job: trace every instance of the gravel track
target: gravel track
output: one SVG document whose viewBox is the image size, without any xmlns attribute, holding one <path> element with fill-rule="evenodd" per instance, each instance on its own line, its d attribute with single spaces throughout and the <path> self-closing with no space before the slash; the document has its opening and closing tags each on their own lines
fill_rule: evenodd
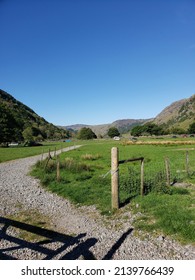
<svg viewBox="0 0 195 280">
<path fill-rule="evenodd" d="M 137 232 L 133 229 L 132 222 L 136 218 L 124 209 L 119 212 L 115 219 L 101 216 L 94 206 L 88 207 L 78 207 L 74 206 L 67 200 L 47 191 L 41 186 L 39 181 L 28 174 L 34 164 L 39 160 L 41 156 L 36 156 L 27 158 L 16 160 L 0 164 L 0 259 L 20 259 L 24 260 L 33 259 L 101 259 L 139 260 L 170 259 L 174 260 L 189 259 L 195 259 L 195 248 L 191 245 L 183 246 L 166 236 L 159 236 L 155 237 L 148 234 Z M 39 213 L 43 220 L 47 220 L 48 224 L 47 230 L 37 226 L 33 226 L 28 222 L 19 222 L 17 219 L 21 213 L 25 213 L 27 217 L 32 215 L 32 213 Z M 36 234 L 37 238 L 28 240 L 21 234 L 27 231 Z M 74 148 L 80 147 L 76 146 L 64 149 L 64 152 Z M 36 215 L 31 217 L 36 220 Z M 38 238 L 42 235 L 42 239 Z"/>
</svg>

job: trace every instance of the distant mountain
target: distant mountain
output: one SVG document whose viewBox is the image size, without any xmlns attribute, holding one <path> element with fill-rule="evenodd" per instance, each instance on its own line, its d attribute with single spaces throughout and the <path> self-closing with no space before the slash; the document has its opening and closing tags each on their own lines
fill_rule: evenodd
<svg viewBox="0 0 195 280">
<path fill-rule="evenodd" d="M 91 125 L 83 124 L 73 124 L 75 125 L 61 126 L 58 127 L 62 128 L 66 128 L 68 130 L 77 131 L 84 127 L 88 127 Z"/>
<path fill-rule="evenodd" d="M 181 129 L 187 131 L 189 125 L 195 122 L 195 94 L 191 96 L 191 97 L 177 101 L 173 102 L 172 104 L 168 106 L 160 113 L 154 118 L 148 119 L 127 119 L 117 120 L 110 124 L 94 125 L 79 124 L 66 126 L 64 128 L 74 131 L 78 131 L 83 127 L 88 127 L 92 129 L 94 133 L 98 136 L 103 136 L 107 135 L 107 133 L 110 127 L 117 127 L 120 133 L 125 133 L 131 130 L 135 126 L 144 124 L 150 122 L 163 126 L 165 130 Z"/>
<path fill-rule="evenodd" d="M 195 94 L 188 98 L 177 101 L 167 107 L 153 119 L 127 119 L 117 120 L 108 124 L 93 125 L 81 124 L 77 124 L 66 126 L 60 126 L 58 127 L 48 122 L 43 118 L 38 115 L 30 108 L 22 103 L 6 92 L 0 89 L 0 143 L 28 140 L 29 138 L 33 138 L 33 140 L 54 139 L 69 137 L 70 135 L 69 131 L 77 131 L 84 127 L 89 127 L 98 137 L 102 136 L 103 137 L 107 136 L 108 131 L 110 127 L 117 127 L 120 133 L 125 133 L 130 131 L 135 126 L 144 124 L 148 122 L 152 122 L 159 125 L 163 125 L 165 129 L 171 130 L 177 128 L 187 130 L 190 124 L 195 123 Z"/>
<path fill-rule="evenodd" d="M 120 133 L 124 133 L 128 132 L 131 128 L 137 125 L 140 125 L 146 122 L 147 121 L 149 121 L 149 119 L 124 119 L 122 120 L 117 120 L 109 124 L 92 125 L 80 124 L 70 125 L 62 127 L 68 130 L 75 131 L 81 130 L 80 129 L 83 127 L 87 127 L 91 128 L 94 133 L 99 137 L 100 136 L 106 136 L 108 131 L 110 127 L 117 127 Z"/>
<path fill-rule="evenodd" d="M 191 97 L 174 102 L 163 110 L 161 113 L 156 116 L 153 122 L 159 125 L 163 125 L 168 129 L 177 128 L 188 129 L 189 125 L 194 122 L 195 122 L 195 94 L 191 96 Z"/>
<path fill-rule="evenodd" d="M 111 125 L 112 126 L 117 127 L 120 133 L 124 133 L 128 132 L 135 126 L 143 124 L 146 122 L 151 121 L 151 119 L 121 119 L 123 120 L 118 120 L 113 122 Z"/>
<path fill-rule="evenodd" d="M 66 136 L 66 131 L 59 128 L 48 122 L 43 118 L 38 115 L 30 108 L 22 103 L 6 92 L 0 89 L 0 143 L 7 142 L 29 140 L 33 140 L 54 139 L 64 137 Z"/>
</svg>

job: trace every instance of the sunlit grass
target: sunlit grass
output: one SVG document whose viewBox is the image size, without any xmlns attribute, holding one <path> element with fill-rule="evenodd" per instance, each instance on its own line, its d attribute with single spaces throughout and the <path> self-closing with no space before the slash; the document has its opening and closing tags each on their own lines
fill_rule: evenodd
<svg viewBox="0 0 195 280">
<path fill-rule="evenodd" d="M 192 190 L 179 189 L 173 191 L 172 195 L 163 194 L 159 195 L 151 193 L 143 198 L 139 197 L 135 198 L 133 202 L 134 210 L 142 213 L 141 217 L 136 221 L 135 225 L 137 229 L 145 230 L 147 231 L 159 233 L 160 230 L 165 235 L 172 235 L 176 239 L 184 243 L 190 242 L 195 244 L 195 203 L 195 198 L 194 194 Z M 136 209 L 135 205 L 138 205 Z"/>
<path fill-rule="evenodd" d="M 55 149 L 59 149 L 67 147 L 74 144 L 62 142 L 44 142 L 43 141 L 42 146 L 28 147 L 17 147 L 1 148 L 0 146 L 0 163 L 3 162 L 18 159 L 32 156 L 37 155 L 44 153 L 48 153 L 50 151 L 55 151 Z"/>
</svg>

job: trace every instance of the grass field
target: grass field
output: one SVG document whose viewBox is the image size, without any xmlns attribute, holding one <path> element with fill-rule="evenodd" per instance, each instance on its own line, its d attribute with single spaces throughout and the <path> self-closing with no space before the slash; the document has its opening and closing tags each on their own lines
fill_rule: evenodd
<svg viewBox="0 0 195 280">
<path fill-rule="evenodd" d="M 187 142 L 182 140 L 182 143 L 172 140 L 172 143 L 162 143 L 163 139 L 153 145 L 145 140 L 143 144 L 138 145 L 134 144 L 129 145 L 123 141 L 101 140 L 78 142 L 84 145 L 78 149 L 63 153 L 59 156 L 60 166 L 60 176 L 57 180 L 56 172 L 57 158 L 52 158 L 46 167 L 46 161 L 40 162 L 33 169 L 32 174 L 40 179 L 43 185 L 49 190 L 69 199 L 74 203 L 78 205 L 96 205 L 102 214 L 112 214 L 111 207 L 111 176 L 110 172 L 111 164 L 111 148 L 114 146 L 119 148 L 119 160 L 124 160 L 129 158 L 144 157 L 144 174 L 145 196 L 140 197 L 140 162 L 124 164 L 120 165 L 120 206 L 133 212 L 142 212 L 141 216 L 135 223 L 135 228 L 153 232 L 162 232 L 165 234 L 172 235 L 177 239 L 183 242 L 191 243 L 195 243 L 195 186 L 183 187 L 167 186 L 166 182 L 165 163 L 165 158 L 169 158 L 170 168 L 170 181 L 180 183 L 184 182 L 191 183 L 195 183 L 195 141 Z M 188 174 L 186 171 L 186 150 L 188 154 Z M 42 147 L 39 147 L 40 151 L 42 152 Z M 53 142 L 53 149 L 56 145 Z M 65 143 L 64 145 L 70 144 L 72 143 Z"/>
<path fill-rule="evenodd" d="M 41 154 L 44 153 L 42 152 L 47 153 L 49 150 L 53 151 L 56 149 L 60 149 L 65 147 L 73 145 L 73 143 L 57 142 L 44 142 L 43 141 L 42 146 L 28 147 L 14 147 L 4 148 L 0 147 L 0 163 L 3 162 L 17 159 L 22 158 L 28 157 Z"/>
<path fill-rule="evenodd" d="M 195 182 L 195 145 L 168 144 L 142 145 L 126 145 L 120 142 L 106 141 L 89 141 L 88 143 L 76 150 L 61 154 L 60 159 L 60 178 L 56 180 L 56 160 L 51 160 L 45 169 L 45 162 L 39 162 L 33 172 L 34 176 L 39 177 L 44 185 L 51 191 L 69 199 L 73 202 L 79 205 L 95 205 L 104 214 L 111 213 L 111 200 L 110 159 L 111 149 L 114 145 L 119 147 L 119 160 L 143 156 L 145 160 L 145 184 L 146 194 L 143 198 L 139 195 L 140 191 L 140 181 L 139 177 L 140 163 L 131 163 L 120 165 L 120 205 L 129 207 L 129 211 L 137 212 L 138 211 L 142 213 L 141 218 L 136 221 L 136 228 L 149 231 L 162 231 L 166 234 L 172 235 L 181 241 L 195 243 L 195 190 L 192 185 L 187 188 L 167 186 L 163 174 L 165 167 L 164 158 L 169 157 L 171 173 L 171 179 L 180 182 Z M 186 173 L 186 149 L 188 150 L 189 162 L 189 174 Z"/>
</svg>

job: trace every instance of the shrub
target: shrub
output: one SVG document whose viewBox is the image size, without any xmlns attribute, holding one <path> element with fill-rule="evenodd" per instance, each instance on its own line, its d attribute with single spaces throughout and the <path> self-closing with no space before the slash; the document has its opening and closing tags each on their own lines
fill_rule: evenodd
<svg viewBox="0 0 195 280">
<path fill-rule="evenodd" d="M 85 140 L 96 139 L 97 137 L 95 133 L 89 128 L 85 127 L 83 127 L 79 132 L 77 138 L 81 140 Z"/>
<path fill-rule="evenodd" d="M 120 134 L 120 133 L 116 127 L 112 127 L 111 128 L 110 127 L 108 131 L 108 135 L 111 139 L 112 138 L 116 136 L 119 136 Z"/>
<path fill-rule="evenodd" d="M 151 192 L 162 193 L 169 193 L 170 189 L 166 186 L 166 175 L 164 171 L 165 170 L 152 170 L 154 171 L 149 171 L 145 172 L 144 177 L 144 193 L 147 194 Z M 136 196 L 140 194 L 141 180 L 140 169 L 137 168 L 139 167 L 133 166 L 128 168 L 128 174 L 125 176 L 121 176 L 120 185 L 121 189 L 128 193 L 131 197 L 132 197 Z"/>
<path fill-rule="evenodd" d="M 96 155 L 88 154 L 84 154 L 86 155 L 82 155 L 81 158 L 81 159 L 88 160 L 95 160 L 101 158 L 101 155 L 97 154 Z"/>
<path fill-rule="evenodd" d="M 86 171 L 91 171 L 91 166 L 81 162 L 79 162 L 72 158 L 65 158 L 65 159 L 61 164 L 62 167 L 68 170 L 74 172 L 72 173 Z"/>
</svg>

